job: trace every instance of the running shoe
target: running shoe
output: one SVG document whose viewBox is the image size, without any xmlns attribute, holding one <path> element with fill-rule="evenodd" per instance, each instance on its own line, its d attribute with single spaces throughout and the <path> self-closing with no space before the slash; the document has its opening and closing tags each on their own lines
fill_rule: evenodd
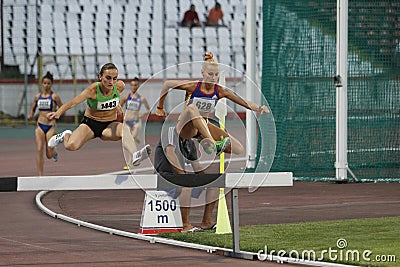
<svg viewBox="0 0 400 267">
<path fill-rule="evenodd" d="M 230 145 L 230 139 L 229 137 L 225 137 L 221 136 L 221 141 L 215 141 L 214 146 L 215 146 L 216 156 L 218 156 L 223 152 L 224 152 L 226 148 Z"/>
<path fill-rule="evenodd" d="M 123 168 L 123 170 L 129 170 L 130 169 L 129 165 L 125 165 Z"/>
<path fill-rule="evenodd" d="M 54 162 L 57 162 L 58 160 L 58 153 L 55 147 L 54 146 L 53 157 L 52 158 Z"/>
<path fill-rule="evenodd" d="M 70 130 L 66 130 L 61 133 L 55 135 L 51 137 L 49 141 L 48 140 L 48 145 L 51 149 L 52 148 L 63 142 L 66 134 L 72 134 L 72 131 Z"/>
<path fill-rule="evenodd" d="M 152 152 L 151 149 L 150 145 L 145 145 L 141 150 L 137 151 L 134 153 L 132 159 L 133 157 L 132 164 L 134 166 L 139 166 L 143 160 L 147 159 L 151 153 Z"/>
</svg>

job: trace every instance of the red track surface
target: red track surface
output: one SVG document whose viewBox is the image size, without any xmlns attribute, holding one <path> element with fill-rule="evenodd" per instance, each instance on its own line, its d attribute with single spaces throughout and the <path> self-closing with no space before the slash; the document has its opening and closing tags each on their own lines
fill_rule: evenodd
<svg viewBox="0 0 400 267">
<path fill-rule="evenodd" d="M 0 224 L 0 266 L 189 266 L 220 266 L 224 265 L 235 266 L 279 265 L 275 263 L 253 261 L 248 261 L 209 254 L 203 251 L 175 247 L 106 234 L 55 219 L 39 211 L 34 202 L 35 192 L 0 193 Z M 262 188 L 251 194 L 244 189 L 239 192 L 240 225 L 358 218 L 392 216 L 400 216 L 400 184 L 340 184 L 318 183 L 295 183 L 293 188 Z M 122 230 L 137 232 L 139 225 L 144 195 L 143 191 L 112 190 L 108 191 L 69 191 L 51 192 L 43 200 L 47 207 L 57 212 L 87 221 Z M 97 139 L 91 141 L 78 152 L 70 152 L 59 148 L 60 160 L 56 163 L 46 159 L 44 175 L 75 175 L 98 174 L 119 171 L 124 164 L 120 142 L 104 142 Z M 0 177 L 15 176 L 36 176 L 34 138 L 29 139 L 0 139 Z M 192 214 L 192 222 L 195 226 L 200 224 L 202 208 L 194 208 Z M 149 139 L 149 143 L 155 144 L 158 138 Z M 227 195 L 228 209 L 230 199 Z M 151 166 L 148 161 L 144 166 Z"/>
</svg>

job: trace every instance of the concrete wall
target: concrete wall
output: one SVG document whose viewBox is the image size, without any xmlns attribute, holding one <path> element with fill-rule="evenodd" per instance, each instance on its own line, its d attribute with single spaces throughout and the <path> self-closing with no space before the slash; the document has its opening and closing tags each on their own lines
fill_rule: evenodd
<svg viewBox="0 0 400 267">
<path fill-rule="evenodd" d="M 24 82 L 0 82 L 0 111 L 6 114 L 16 117 L 21 114 L 25 114 L 25 103 L 23 100 L 21 108 L 20 106 L 24 93 Z M 75 89 L 74 86 L 70 81 L 65 81 L 62 83 L 55 81 L 53 85 L 52 90 L 58 94 L 63 102 L 64 103 L 73 98 L 77 94 L 78 94 L 90 84 L 86 82 L 78 82 Z M 162 80 L 152 80 L 142 83 L 139 89 L 139 93 L 146 97 L 151 107 L 155 109 L 155 105 L 157 104 L 162 85 Z M 180 111 L 179 107 L 184 99 L 185 91 L 174 90 L 169 93 L 166 102 L 166 106 L 167 112 L 179 113 Z M 38 83 L 34 84 L 28 84 L 27 89 L 27 109 L 29 113 L 34 97 L 39 91 Z M 243 82 L 236 83 L 232 82 L 227 82 L 227 86 L 242 96 L 245 97 Z M 235 111 L 244 111 L 243 107 L 227 102 Z M 84 111 L 86 107 L 85 102 L 76 107 L 79 110 Z M 130 92 L 129 81 L 125 81 L 126 87 L 124 94 Z M 73 116 L 76 112 L 72 109 L 67 111 L 66 116 Z"/>
</svg>

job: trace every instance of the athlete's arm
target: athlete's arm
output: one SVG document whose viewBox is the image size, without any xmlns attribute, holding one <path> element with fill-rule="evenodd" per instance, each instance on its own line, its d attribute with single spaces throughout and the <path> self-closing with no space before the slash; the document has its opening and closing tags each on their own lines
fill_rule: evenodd
<svg viewBox="0 0 400 267">
<path fill-rule="evenodd" d="M 269 113 L 269 110 L 267 106 L 261 106 L 255 103 L 242 98 L 237 94 L 230 90 L 225 88 L 219 88 L 220 97 L 225 97 L 239 105 L 251 110 L 254 111 L 262 113 Z"/>
<path fill-rule="evenodd" d="M 120 102 L 120 106 L 123 107 L 125 105 L 127 98 L 129 94 L 126 94 L 122 96 Z"/>
<path fill-rule="evenodd" d="M 189 93 L 191 93 L 195 90 L 197 83 L 197 81 L 182 80 L 167 80 L 163 85 L 160 95 L 159 101 L 156 108 L 156 115 L 163 117 L 165 117 L 166 113 L 164 107 L 164 102 L 170 88 L 182 90 L 184 90 Z"/>
<path fill-rule="evenodd" d="M 47 114 L 47 118 L 50 119 L 59 119 L 66 111 L 88 99 L 94 99 L 96 96 L 96 83 L 94 83 L 85 89 L 78 95 L 64 104 L 55 112 L 50 112 Z"/>
<path fill-rule="evenodd" d="M 151 110 L 147 100 L 144 96 L 141 96 L 141 101 L 145 107 L 146 108 L 146 112 L 144 112 L 138 116 L 140 116 L 140 117 L 150 114 Z"/>
<path fill-rule="evenodd" d="M 118 80 L 116 83 L 116 86 L 119 93 L 120 95 L 125 89 L 125 84 L 122 80 Z"/>
<path fill-rule="evenodd" d="M 35 95 L 33 103 L 31 107 L 29 115 L 27 117 L 28 120 L 32 119 L 36 110 L 37 106 L 37 102 L 40 94 L 36 94 L 38 95 Z"/>
<path fill-rule="evenodd" d="M 63 105 L 61 99 L 58 95 L 54 93 L 53 95 L 53 99 L 57 106 L 57 107 L 61 107 Z"/>
</svg>

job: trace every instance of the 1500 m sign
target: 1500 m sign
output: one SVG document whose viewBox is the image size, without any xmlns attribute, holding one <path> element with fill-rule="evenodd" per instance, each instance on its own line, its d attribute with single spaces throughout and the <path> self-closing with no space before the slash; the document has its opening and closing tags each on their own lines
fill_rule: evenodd
<svg viewBox="0 0 400 267">
<path fill-rule="evenodd" d="M 141 221 L 140 226 L 140 233 L 147 234 L 155 234 L 165 232 L 180 232 L 182 229 L 182 222 L 178 199 L 175 199 L 166 192 L 164 191 L 146 191 L 145 201 L 144 202 Z"/>
</svg>

